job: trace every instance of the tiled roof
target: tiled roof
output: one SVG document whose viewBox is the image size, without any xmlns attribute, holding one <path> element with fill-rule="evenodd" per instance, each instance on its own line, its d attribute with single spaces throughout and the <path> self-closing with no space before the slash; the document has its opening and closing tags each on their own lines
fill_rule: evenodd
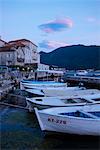
<svg viewBox="0 0 100 150">
<path fill-rule="evenodd" d="M 25 47 L 25 44 L 21 43 L 23 42 L 17 41 L 19 42 L 8 43 L 9 45 L 13 47 L 18 47 L 16 46 L 21 47 Z"/>
<path fill-rule="evenodd" d="M 23 44 L 23 40 L 25 42 L 31 42 L 33 44 L 32 42 L 26 39 L 21 39 L 19 40 L 11 41 L 7 43 L 5 43 L 5 46 L 1 47 L 0 48 L 0 52 L 14 51 L 16 50 L 14 49 L 17 49 L 19 47 L 25 47 L 27 45 Z M 2 40 L 1 39 L 1 41 L 2 41 Z M 34 43 L 34 45 L 35 45 L 35 44 Z"/>
<path fill-rule="evenodd" d="M 10 41 L 7 43 L 11 43 L 24 42 L 29 42 L 36 46 L 37 48 L 37 45 L 36 45 L 32 42 L 30 40 L 24 39 L 20 39 L 18 40 Z"/>
</svg>

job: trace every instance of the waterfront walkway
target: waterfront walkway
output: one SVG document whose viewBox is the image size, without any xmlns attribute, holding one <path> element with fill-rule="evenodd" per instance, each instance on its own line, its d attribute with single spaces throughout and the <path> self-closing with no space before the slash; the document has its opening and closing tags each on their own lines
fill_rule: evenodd
<svg viewBox="0 0 100 150">
<path fill-rule="evenodd" d="M 100 89 L 100 77 L 95 77 L 81 76 L 67 76 L 63 77 L 63 79 L 65 82 L 74 83 L 78 83 L 76 84 L 83 83 L 86 87 L 90 86 L 88 87 L 96 88 Z"/>
</svg>

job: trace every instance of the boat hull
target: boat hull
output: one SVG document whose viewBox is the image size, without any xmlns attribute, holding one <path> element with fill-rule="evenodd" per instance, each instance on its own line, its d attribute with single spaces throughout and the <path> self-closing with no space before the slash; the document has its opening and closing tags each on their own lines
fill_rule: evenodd
<svg viewBox="0 0 100 150">
<path fill-rule="evenodd" d="M 26 98 L 27 105 L 27 109 L 28 108 L 30 112 L 33 111 L 34 111 L 34 107 L 37 107 L 39 109 L 44 109 L 56 107 L 70 107 L 74 106 L 72 107 L 79 106 L 84 106 L 88 104 L 90 105 L 93 104 L 100 104 L 100 94 L 91 94 L 89 95 L 81 95 L 77 97 L 73 96 L 69 97 L 71 96 L 65 97 L 38 97 L 30 98 Z"/>
<path fill-rule="evenodd" d="M 81 88 L 77 87 L 64 87 L 60 88 L 53 88 L 55 89 L 51 88 L 52 89 L 46 88 L 42 90 L 46 97 L 47 96 L 51 96 L 49 97 L 54 96 L 65 96 L 69 94 L 72 95 L 73 91 L 77 91 L 82 90 Z"/>
<path fill-rule="evenodd" d="M 48 88 L 41 88 L 43 87 L 40 88 L 26 89 L 27 92 L 32 93 L 39 95 L 42 95 L 50 97 L 53 96 L 51 97 L 56 96 L 73 96 L 71 95 L 75 96 L 82 95 L 91 94 L 100 93 L 100 91 L 96 89 L 84 89 L 77 87 L 62 87 L 58 88 L 60 87 L 54 88 L 55 87 L 51 88 L 50 87 Z"/>
<path fill-rule="evenodd" d="M 29 112 L 34 112 L 34 109 L 35 107 L 39 109 L 39 110 L 51 108 L 60 107 L 69 107 L 74 106 L 72 107 L 78 106 L 82 106 L 87 104 L 85 103 L 78 103 L 72 104 L 74 103 L 70 104 L 60 105 L 61 106 L 57 105 L 50 105 L 42 104 L 44 105 L 36 103 L 26 100 L 27 106 L 27 107 L 29 110 Z"/>
<path fill-rule="evenodd" d="M 67 87 L 67 83 L 53 82 L 47 81 L 49 82 L 43 82 L 35 81 L 37 82 L 33 81 L 35 82 L 20 82 L 20 89 L 22 89 L 22 90 L 26 88 L 42 88 L 45 87 L 43 88 L 52 87 Z"/>
<path fill-rule="evenodd" d="M 77 118 L 62 117 L 54 115 L 46 114 L 42 113 L 37 110 L 37 108 L 35 108 L 35 112 L 37 116 L 40 126 L 42 131 L 52 131 L 65 133 L 72 134 L 87 135 L 91 135 L 100 136 L 100 120 L 96 120 L 91 118 L 92 119 L 80 119 L 82 118 L 75 119 Z"/>
</svg>

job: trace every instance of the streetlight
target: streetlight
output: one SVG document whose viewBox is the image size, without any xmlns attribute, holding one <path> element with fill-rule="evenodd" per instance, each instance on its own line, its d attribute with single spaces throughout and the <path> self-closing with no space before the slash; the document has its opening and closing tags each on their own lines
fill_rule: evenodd
<svg viewBox="0 0 100 150">
<path fill-rule="evenodd" d="M 28 70 L 31 68 L 27 67 L 27 71 Z"/>
</svg>

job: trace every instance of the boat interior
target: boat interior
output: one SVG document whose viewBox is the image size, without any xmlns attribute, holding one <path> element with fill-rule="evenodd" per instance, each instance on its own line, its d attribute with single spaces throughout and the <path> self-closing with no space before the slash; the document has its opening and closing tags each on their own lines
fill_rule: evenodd
<svg viewBox="0 0 100 150">
<path fill-rule="evenodd" d="M 96 101 L 100 101 L 100 98 L 93 98 L 92 100 Z"/>
<path fill-rule="evenodd" d="M 78 111 L 66 113 L 60 113 L 60 115 L 65 115 L 75 117 L 87 118 L 91 118 L 95 119 L 100 118 L 100 111 L 94 112 L 87 112 L 78 110 Z"/>
<path fill-rule="evenodd" d="M 90 101 L 83 98 L 71 98 L 67 99 L 62 99 L 62 100 L 65 104 L 72 103 L 92 103 Z"/>
</svg>

